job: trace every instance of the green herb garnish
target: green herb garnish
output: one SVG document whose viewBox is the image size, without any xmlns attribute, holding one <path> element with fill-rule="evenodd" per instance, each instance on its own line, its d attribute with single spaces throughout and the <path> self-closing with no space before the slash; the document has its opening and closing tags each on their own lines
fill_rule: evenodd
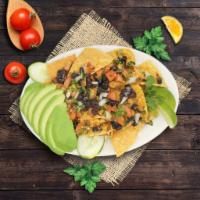
<svg viewBox="0 0 200 200">
<path fill-rule="evenodd" d="M 153 85 L 157 82 L 156 81 L 155 78 L 151 75 L 147 77 L 146 82 L 145 94 L 147 105 L 149 110 L 153 112 L 154 111 L 156 111 L 159 103 L 165 100 L 160 96 L 157 95 L 156 90 L 156 86 Z"/>
<path fill-rule="evenodd" d="M 121 106 L 119 106 L 117 111 L 115 112 L 114 113 L 115 116 L 118 117 L 123 116 L 125 113 L 125 111 L 123 107 Z"/>
<path fill-rule="evenodd" d="M 134 67 L 135 66 L 135 62 L 133 61 L 129 61 L 126 66 L 129 67 Z"/>
<path fill-rule="evenodd" d="M 96 183 L 100 182 L 100 174 L 105 171 L 106 168 L 104 164 L 98 161 L 90 163 L 88 163 L 81 166 L 79 165 L 75 165 L 71 167 L 69 167 L 63 170 L 64 172 L 72 176 L 73 176 L 75 181 L 80 183 L 80 186 L 84 186 L 86 190 L 90 193 L 92 193 L 96 187 Z"/>
<path fill-rule="evenodd" d="M 167 51 L 166 50 L 166 45 L 164 42 L 164 38 L 163 33 L 160 26 L 156 26 L 158 27 L 153 28 L 149 31 L 144 31 L 144 35 L 142 36 L 137 37 L 133 39 L 133 43 L 136 49 L 140 50 L 146 53 L 154 56 L 159 59 L 161 59 L 167 61 L 171 60 L 171 59 Z"/>
</svg>

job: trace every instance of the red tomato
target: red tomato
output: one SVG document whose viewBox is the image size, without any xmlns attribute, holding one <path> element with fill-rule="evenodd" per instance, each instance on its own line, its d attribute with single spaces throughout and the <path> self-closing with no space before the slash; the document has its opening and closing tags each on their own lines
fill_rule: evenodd
<svg viewBox="0 0 200 200">
<path fill-rule="evenodd" d="M 33 28 L 30 28 L 20 33 L 20 41 L 21 45 L 24 50 L 27 50 L 38 47 L 40 45 L 41 41 L 40 35 L 39 35 L 38 31 Z"/>
<path fill-rule="evenodd" d="M 20 8 L 20 9 L 15 10 L 12 14 L 10 18 L 10 22 L 12 26 L 15 30 L 22 31 L 28 29 L 30 27 L 31 27 L 33 20 L 35 16 L 36 15 L 32 13 L 28 10 L 24 8 Z"/>
<path fill-rule="evenodd" d="M 4 72 L 4 76 L 8 82 L 9 81 L 11 83 L 15 84 L 19 84 L 23 82 L 25 80 L 27 73 L 27 71 L 24 65 L 18 62 L 11 62 L 5 67 Z"/>
</svg>

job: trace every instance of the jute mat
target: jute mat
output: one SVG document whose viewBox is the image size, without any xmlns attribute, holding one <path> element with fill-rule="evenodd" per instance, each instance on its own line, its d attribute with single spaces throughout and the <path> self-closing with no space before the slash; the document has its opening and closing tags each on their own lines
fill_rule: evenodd
<svg viewBox="0 0 200 200">
<path fill-rule="evenodd" d="M 71 28 L 61 40 L 49 56 L 47 60 L 48 60 L 61 53 L 75 48 L 82 47 L 99 44 L 112 45 L 119 45 L 129 47 L 131 47 L 120 35 L 116 29 L 105 19 L 98 16 L 95 12 L 96 11 L 92 11 L 88 14 L 82 14 L 75 24 Z M 106 171 L 102 174 L 101 179 L 108 183 L 116 184 L 122 181 L 128 174 L 135 165 L 138 160 L 148 145 L 142 147 L 132 151 L 125 154 L 121 157 L 117 158 L 113 156 L 107 157 L 96 158 L 96 160 L 100 160 L 102 162 L 106 165 Z M 176 80 L 179 88 L 180 100 L 184 98 L 188 94 L 190 90 L 190 83 L 185 79 L 174 74 Z M 24 126 L 20 114 L 18 106 L 18 98 L 12 105 L 9 110 L 11 114 L 11 118 L 14 122 L 18 124 L 23 128 Z M 81 164 L 86 160 L 71 155 L 67 155 L 63 157 L 65 161 L 71 164 Z"/>
</svg>

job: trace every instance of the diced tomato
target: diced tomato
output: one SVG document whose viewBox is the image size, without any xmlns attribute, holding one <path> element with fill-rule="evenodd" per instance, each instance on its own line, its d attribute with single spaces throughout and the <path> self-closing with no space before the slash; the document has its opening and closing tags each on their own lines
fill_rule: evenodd
<svg viewBox="0 0 200 200">
<path fill-rule="evenodd" d="M 72 111 L 70 112 L 69 113 L 70 119 L 72 120 L 76 119 L 76 112 Z"/>
<path fill-rule="evenodd" d="M 108 95 L 108 98 L 115 101 L 117 100 L 117 95 L 115 91 L 110 91 Z"/>
<path fill-rule="evenodd" d="M 125 104 L 124 108 L 126 112 L 128 117 L 131 117 L 133 114 L 133 110 L 127 106 Z"/>
<path fill-rule="evenodd" d="M 96 74 L 95 72 L 97 78 L 100 78 L 102 75 L 103 70 L 101 69 L 97 71 L 96 70 Z"/>
<path fill-rule="evenodd" d="M 105 74 L 108 80 L 111 81 L 115 79 L 117 75 L 117 73 L 111 70 L 109 71 L 107 71 L 106 74 Z"/>
<path fill-rule="evenodd" d="M 111 81 L 110 83 L 109 81 L 109 87 L 112 88 L 119 88 L 123 85 L 119 82 L 115 81 Z"/>
<path fill-rule="evenodd" d="M 88 63 L 86 67 L 86 72 L 88 73 L 92 73 L 94 71 L 95 67 L 90 63 Z"/>
<path fill-rule="evenodd" d="M 78 93 L 75 91 L 73 91 L 71 94 L 72 98 L 73 97 Z"/>
<path fill-rule="evenodd" d="M 106 105 L 106 110 L 110 112 L 116 112 L 117 110 L 116 106 L 114 106 Z"/>
<path fill-rule="evenodd" d="M 123 116 L 119 116 L 121 117 L 117 117 L 116 120 L 119 124 L 123 126 L 125 122 L 125 120 Z"/>
<path fill-rule="evenodd" d="M 115 78 L 115 81 L 120 82 L 124 82 L 124 81 L 121 75 L 119 74 L 117 74 Z"/>
<path fill-rule="evenodd" d="M 82 128 L 82 126 L 80 122 L 76 127 L 76 130 L 77 132 L 81 130 Z"/>
<path fill-rule="evenodd" d="M 64 83 L 64 87 L 66 90 L 69 86 L 71 82 L 71 78 L 72 77 L 68 76 Z"/>
</svg>

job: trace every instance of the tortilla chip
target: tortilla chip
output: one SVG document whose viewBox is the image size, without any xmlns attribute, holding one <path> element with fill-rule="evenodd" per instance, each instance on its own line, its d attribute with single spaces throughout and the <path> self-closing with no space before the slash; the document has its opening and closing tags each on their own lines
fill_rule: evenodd
<svg viewBox="0 0 200 200">
<path fill-rule="evenodd" d="M 143 64 L 138 65 L 138 69 L 143 72 L 147 72 L 155 78 L 156 78 L 161 75 L 160 74 L 160 73 L 156 67 L 153 63 L 153 62 L 149 60 L 142 63 Z"/>
<path fill-rule="evenodd" d="M 75 72 L 79 71 L 80 67 L 81 67 L 86 64 L 89 63 L 96 68 L 95 69 L 94 71 L 97 71 L 103 67 L 105 67 L 107 65 L 112 63 L 112 57 L 106 53 L 103 52 L 103 51 L 93 48 L 85 48 L 73 64 L 71 68 L 70 72 Z"/>
<path fill-rule="evenodd" d="M 74 55 L 70 55 L 72 56 L 68 56 L 62 59 L 54 61 L 55 62 L 47 63 L 49 76 L 51 77 L 51 81 L 52 80 L 56 77 L 57 73 L 58 70 L 64 68 L 69 68 L 69 70 L 72 64 L 76 59 L 76 56 Z"/>
<path fill-rule="evenodd" d="M 106 54 L 108 54 L 113 58 L 111 59 L 115 59 L 120 56 L 126 56 L 127 58 L 128 63 L 130 61 L 134 61 L 135 63 L 135 58 L 134 54 L 130 49 L 126 48 L 122 48 L 118 49 L 111 51 Z"/>
<path fill-rule="evenodd" d="M 144 110 L 145 112 L 145 114 L 146 116 L 148 112 L 147 107 L 146 99 L 143 91 L 140 85 L 136 84 L 134 84 L 130 86 L 134 89 L 134 90 L 136 94 L 136 102 L 137 100 L 136 104 L 138 105 L 139 110 Z"/>
<path fill-rule="evenodd" d="M 141 123 L 136 126 L 128 125 L 122 129 L 116 132 L 114 132 L 111 138 L 113 146 L 115 150 L 117 158 L 119 156 L 120 156 L 127 151 L 136 140 L 137 135 L 138 133 L 144 125 L 144 123 Z M 139 110 L 144 110 L 143 114 L 142 112 L 143 119 L 147 119 L 148 115 L 148 113 L 146 101 L 144 93 L 140 85 L 136 84 L 132 84 L 131 86 L 134 90 L 136 94 L 136 103 L 138 106 Z"/>
<path fill-rule="evenodd" d="M 137 135 L 141 129 L 144 125 L 143 123 L 138 124 L 140 125 L 134 126 L 130 126 L 119 131 L 113 133 L 113 135 L 111 137 L 112 144 L 114 148 L 117 157 L 118 157 L 125 153 L 131 146 L 131 145 L 135 143 L 137 136 Z"/>
</svg>

